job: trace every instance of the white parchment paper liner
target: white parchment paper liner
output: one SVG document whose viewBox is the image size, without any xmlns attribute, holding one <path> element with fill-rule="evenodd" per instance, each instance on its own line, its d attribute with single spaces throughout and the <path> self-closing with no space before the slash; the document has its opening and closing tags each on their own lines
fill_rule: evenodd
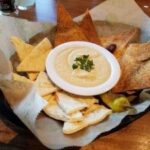
<svg viewBox="0 0 150 150">
<path fill-rule="evenodd" d="M 59 149 L 64 147 L 73 146 L 83 146 L 89 143 L 95 139 L 99 135 L 107 131 L 111 130 L 119 125 L 123 118 L 129 114 L 135 115 L 140 113 L 146 110 L 150 105 L 150 97 L 149 90 L 144 90 L 140 96 L 143 101 L 139 104 L 133 106 L 137 110 L 133 112 L 128 111 L 120 113 L 113 113 L 108 119 L 101 123 L 94 126 L 91 126 L 79 132 L 72 135 L 64 135 L 62 132 L 62 123 L 47 117 L 40 117 L 38 120 L 37 117 L 38 115 L 46 104 L 47 104 L 45 100 L 40 97 L 36 92 L 34 84 L 30 91 L 26 96 L 20 103 L 12 107 L 14 112 L 20 119 L 46 147 L 53 149 Z M 142 36 L 141 41 L 148 41 L 150 38 L 150 19 L 147 17 L 133 0 L 128 1 L 124 0 L 107 0 L 90 11 L 94 20 L 104 20 L 124 23 L 136 26 L 142 28 Z M 10 42 L 10 37 L 14 35 L 20 37 L 25 40 L 27 40 L 34 35 L 38 33 L 52 28 L 54 25 L 49 23 L 49 24 L 30 22 L 25 20 L 8 17 L 0 16 L 0 44 L 2 52 L 5 56 L 4 60 L 9 64 L 9 58 L 14 52 L 13 48 Z M 11 79 L 11 68 L 7 67 L 7 73 L 3 73 L 3 71 L 0 71 L 0 79 Z M 80 20 L 81 16 L 74 19 L 76 20 Z"/>
<path fill-rule="evenodd" d="M 138 27 L 142 30 L 141 41 L 144 42 L 148 42 L 146 41 L 150 40 L 150 18 L 143 12 L 135 1 L 136 0 L 107 0 L 90 11 L 90 12 L 92 16 L 93 20 L 106 20 L 106 21 L 122 23 L 132 25 Z M 82 18 L 82 14 L 81 16 L 75 18 L 76 21 L 78 21 Z"/>
</svg>

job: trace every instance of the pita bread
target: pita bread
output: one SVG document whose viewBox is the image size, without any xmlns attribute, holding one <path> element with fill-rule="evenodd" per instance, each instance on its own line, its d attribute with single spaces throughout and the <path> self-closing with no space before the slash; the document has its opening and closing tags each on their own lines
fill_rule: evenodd
<svg viewBox="0 0 150 150">
<path fill-rule="evenodd" d="M 61 3 L 58 2 L 57 7 L 57 24 L 54 42 L 54 46 L 56 46 L 66 42 L 73 41 L 88 41 L 86 37 L 83 33 L 82 31 L 76 23 L 74 23 L 72 18 L 69 13 L 64 7 Z"/>
<path fill-rule="evenodd" d="M 71 114 L 81 110 L 87 107 L 87 104 L 81 102 L 77 100 L 73 97 L 67 93 L 60 91 L 61 92 L 57 92 L 56 94 L 58 98 L 58 102 L 59 106 L 63 109 L 64 112 L 66 112 L 66 114 Z"/>
<path fill-rule="evenodd" d="M 80 97 L 80 96 L 76 99 L 79 101 L 86 104 L 88 108 L 92 106 L 93 104 L 97 104 L 99 100 L 93 97 Z"/>
<path fill-rule="evenodd" d="M 112 111 L 111 110 L 106 108 L 103 106 L 97 105 L 97 108 L 95 109 L 91 112 L 87 113 L 84 117 L 84 119 L 80 122 L 65 122 L 63 128 L 63 133 L 66 134 L 72 134 L 90 125 L 93 125 L 98 123 L 102 121 L 112 113 Z"/>
<path fill-rule="evenodd" d="M 88 107 L 91 107 L 93 104 L 97 104 L 99 102 L 99 100 L 92 96 L 77 96 L 77 95 L 73 95 L 73 94 L 66 93 L 68 95 L 77 101 L 80 102 L 86 105 L 88 109 Z M 64 92 L 65 93 L 65 92 Z"/>
<path fill-rule="evenodd" d="M 34 73 L 30 72 L 27 72 L 27 74 L 30 80 L 35 81 L 39 73 L 32 72 Z"/>
<path fill-rule="evenodd" d="M 94 104 L 89 107 L 81 111 L 84 116 L 98 109 L 99 109 L 100 105 L 98 104 Z"/>
<path fill-rule="evenodd" d="M 22 76 L 16 73 L 13 73 L 13 80 L 25 82 L 29 82 L 31 83 L 33 82 L 24 76 Z"/>
<path fill-rule="evenodd" d="M 15 49 L 19 58 L 20 61 L 22 62 L 32 51 L 34 47 L 34 46 L 31 45 L 24 42 L 24 41 L 17 37 L 13 36 L 12 38 L 11 36 L 11 40 L 13 44 L 15 47 Z M 38 75 L 38 73 L 27 73 L 30 80 L 34 81 Z"/>
<path fill-rule="evenodd" d="M 82 121 L 83 117 L 84 118 L 81 112 L 79 111 L 76 112 L 68 115 L 67 116 L 68 120 L 67 121 L 69 122 L 73 122 Z"/>
<path fill-rule="evenodd" d="M 19 65 L 17 68 L 17 71 L 20 72 L 37 72 L 44 71 L 45 69 L 45 62 L 46 58 L 52 47 L 51 44 L 47 38 L 46 38 L 42 40 L 32 51 Z"/>
<path fill-rule="evenodd" d="M 83 116 L 81 112 L 77 112 L 70 115 L 68 115 L 61 109 L 57 103 L 53 104 L 55 103 L 51 104 L 48 104 L 43 110 L 48 116 L 52 118 L 57 120 L 64 121 L 72 122 L 81 121 L 83 118 Z"/>
<path fill-rule="evenodd" d="M 63 129 L 63 133 L 66 134 L 72 134 L 81 130 L 86 127 L 88 127 L 86 126 L 88 125 L 83 122 L 64 122 Z"/>
<path fill-rule="evenodd" d="M 100 37 L 101 43 L 103 47 L 107 47 L 112 44 L 115 44 L 117 48 L 116 49 L 114 52 L 114 54 L 118 59 L 121 58 L 125 51 L 128 44 L 134 42 L 139 42 L 139 34 L 140 36 L 139 32 L 140 32 L 138 28 L 133 28 L 133 29 L 123 32 L 120 33 L 116 35 L 112 35 L 104 37 Z"/>
<path fill-rule="evenodd" d="M 120 62 L 121 70 L 122 70 L 122 74 L 120 79 L 116 86 L 111 90 L 116 93 L 128 91 L 132 91 L 141 89 L 148 88 L 150 87 L 150 74 L 149 76 L 150 70 L 150 43 L 144 43 L 142 44 L 130 44 L 122 58 Z"/>
<path fill-rule="evenodd" d="M 47 100 L 48 104 L 43 110 L 46 114 L 52 118 L 56 119 L 57 120 L 72 122 L 81 121 L 83 118 L 83 116 L 81 112 L 78 112 L 68 115 L 61 109 L 57 102 L 57 98 L 55 94 L 52 94 L 42 97 Z"/>
<path fill-rule="evenodd" d="M 37 92 L 40 94 L 38 95 L 45 96 L 57 91 L 57 89 L 52 83 L 45 72 L 40 72 L 35 82 L 36 88 L 37 86 Z"/>
<path fill-rule="evenodd" d="M 17 53 L 20 60 L 21 61 L 23 61 L 26 56 L 30 53 L 31 53 L 32 49 L 33 51 L 34 46 L 31 45 L 24 42 L 24 41 L 17 37 L 13 36 L 12 38 L 11 36 L 11 41 L 13 44 Z"/>
<path fill-rule="evenodd" d="M 88 10 L 87 10 L 84 17 L 83 18 L 79 25 L 79 27 L 80 27 L 82 31 L 85 35 L 89 42 L 90 42 L 100 45 L 100 40 L 96 31 L 94 24 L 92 20 L 92 18 Z"/>
<path fill-rule="evenodd" d="M 92 112 L 86 115 L 84 121 L 88 126 L 91 125 L 97 124 L 98 123 L 102 121 L 111 114 L 112 114 L 112 110 L 108 109 L 102 105 L 99 105 L 99 108 L 96 109 Z"/>
<path fill-rule="evenodd" d="M 51 94 L 52 95 L 45 96 L 44 99 L 46 99 L 48 101 L 48 105 L 46 105 L 46 106 L 43 110 L 48 116 L 57 120 L 66 121 L 68 120 L 66 113 L 61 109 L 57 103 L 56 98 L 57 100 L 56 96 Z"/>
</svg>

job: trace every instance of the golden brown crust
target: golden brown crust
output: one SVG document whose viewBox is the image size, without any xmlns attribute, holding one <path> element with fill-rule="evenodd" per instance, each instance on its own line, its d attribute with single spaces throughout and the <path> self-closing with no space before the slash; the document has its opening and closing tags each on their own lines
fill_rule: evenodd
<svg viewBox="0 0 150 150">
<path fill-rule="evenodd" d="M 57 6 L 57 26 L 54 42 L 54 46 L 56 46 L 66 42 L 73 41 L 88 41 L 86 37 L 83 33 L 82 31 L 76 23 L 74 23 L 72 18 L 68 12 L 61 3 L 58 3 Z"/>
<path fill-rule="evenodd" d="M 150 78 L 149 74 L 150 70 L 150 43 L 144 43 L 142 44 L 130 44 L 125 53 L 120 61 L 121 71 L 122 69 L 122 74 L 120 79 L 116 86 L 112 89 L 112 91 L 117 93 L 121 92 L 137 90 L 141 89 L 148 88 L 150 87 Z"/>
<path fill-rule="evenodd" d="M 100 37 L 101 43 L 103 47 L 106 47 L 110 45 L 111 44 L 116 44 L 117 48 L 114 53 L 114 54 L 116 57 L 116 58 L 120 59 L 124 53 L 126 48 L 129 43 L 138 42 L 139 42 L 140 32 L 141 31 L 137 28 L 133 28 L 127 31 L 125 31 L 115 35 L 112 35 L 104 37 Z"/>
<path fill-rule="evenodd" d="M 89 42 L 90 42 L 100 45 L 100 40 L 96 31 L 94 24 L 92 20 L 92 18 L 88 10 L 87 10 L 84 17 L 80 23 L 79 26 L 85 35 Z"/>
</svg>

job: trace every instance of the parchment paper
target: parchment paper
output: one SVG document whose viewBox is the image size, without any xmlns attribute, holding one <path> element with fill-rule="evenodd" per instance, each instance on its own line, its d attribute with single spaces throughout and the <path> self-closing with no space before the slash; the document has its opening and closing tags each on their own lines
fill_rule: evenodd
<svg viewBox="0 0 150 150">
<path fill-rule="evenodd" d="M 90 11 L 93 20 L 106 20 L 106 21 L 122 23 L 132 25 L 138 27 L 142 30 L 141 41 L 144 42 L 148 42 L 146 41 L 150 40 L 150 18 L 146 15 L 143 12 L 135 1 L 136 0 L 107 0 Z M 78 21 L 82 18 L 82 14 L 81 16 L 75 18 L 76 21 Z"/>
<path fill-rule="evenodd" d="M 45 105 L 47 104 L 45 100 L 40 97 L 36 92 L 35 88 L 33 84 L 31 89 L 23 99 L 20 99 L 20 102 L 16 105 L 10 105 L 14 112 L 20 119 L 46 147 L 53 149 L 59 149 L 64 147 L 73 146 L 83 146 L 91 142 L 99 135 L 114 128 L 119 125 L 123 118 L 129 114 L 132 115 L 140 113 L 147 109 L 150 105 L 150 97 L 149 90 L 143 91 L 140 96 L 143 101 L 140 104 L 134 105 L 135 111 L 128 111 L 120 113 L 113 113 L 108 119 L 101 123 L 94 126 L 91 126 L 79 132 L 72 135 L 64 135 L 62 132 L 62 123 L 47 117 L 46 116 L 37 118 L 37 117 Z M 48 23 L 49 24 L 41 23 L 29 22 L 25 20 L 8 17 L 0 16 L 0 45 L 1 49 L 0 54 L 0 63 L 7 63 L 4 70 L 1 65 L 0 72 L 0 80 L 8 79 L 11 80 L 11 76 L 12 70 L 9 66 L 9 58 L 14 52 L 13 48 L 10 42 L 10 37 L 13 35 L 20 37 L 27 41 L 29 38 L 38 33 L 52 28 L 55 25 Z M 141 10 L 133 0 L 128 1 L 124 0 L 108 0 L 94 8 L 91 12 L 92 16 L 94 20 L 107 20 L 115 22 L 119 22 L 137 26 L 142 29 L 142 41 L 148 41 L 150 38 L 150 20 Z M 4 95 L 5 93 L 6 86 L 0 85 L 1 89 L 3 89 Z M 20 90 L 20 86 L 16 86 L 16 90 Z M 79 21 L 81 17 L 75 19 Z M 8 92 L 15 92 L 12 90 Z"/>
</svg>

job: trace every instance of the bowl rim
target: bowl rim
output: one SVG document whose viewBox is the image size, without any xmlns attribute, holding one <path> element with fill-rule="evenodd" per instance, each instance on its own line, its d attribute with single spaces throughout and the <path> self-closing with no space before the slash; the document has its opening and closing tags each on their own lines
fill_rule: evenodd
<svg viewBox="0 0 150 150">
<path fill-rule="evenodd" d="M 92 96 L 101 94 L 106 92 L 113 88 L 117 83 L 119 80 L 121 73 L 119 62 L 117 60 L 109 51 L 102 47 L 96 44 L 88 42 L 80 41 L 74 41 L 72 42 L 67 42 L 56 47 L 48 54 L 46 61 L 46 69 L 48 76 L 54 84 L 63 90 L 73 94 L 84 96 Z M 104 83 L 94 87 L 82 87 L 75 85 L 72 84 L 66 81 L 58 75 L 54 66 L 55 59 L 58 53 L 59 53 L 65 49 L 66 48 L 71 47 L 74 46 L 86 46 L 93 48 L 106 58 L 111 68 L 111 73 L 109 78 Z"/>
</svg>

